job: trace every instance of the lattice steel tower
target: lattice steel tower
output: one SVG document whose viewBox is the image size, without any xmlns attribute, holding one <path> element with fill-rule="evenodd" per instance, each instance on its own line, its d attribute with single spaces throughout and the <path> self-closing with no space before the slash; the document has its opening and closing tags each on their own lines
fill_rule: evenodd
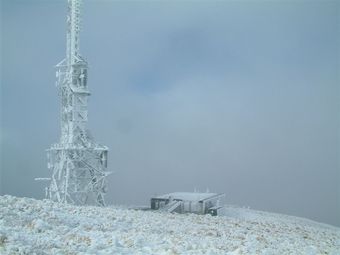
<svg viewBox="0 0 340 255">
<path fill-rule="evenodd" d="M 87 86 L 87 63 L 81 56 L 79 50 L 80 38 L 79 40 L 80 26 L 80 8 L 81 0 L 68 0 L 67 29 L 67 37 L 66 58 L 57 65 L 57 86 L 59 90 L 59 95 L 61 99 L 61 137 L 59 143 L 54 144 L 47 150 L 48 162 L 48 168 L 52 170 L 51 184 L 46 189 L 46 196 L 54 201 L 77 204 L 93 204 L 105 206 L 104 195 L 106 192 L 106 177 L 110 172 L 106 172 L 107 166 L 107 159 L 108 147 L 97 144 L 93 139 L 86 128 L 87 118 L 87 106 L 88 98 L 90 94 Z"/>
</svg>

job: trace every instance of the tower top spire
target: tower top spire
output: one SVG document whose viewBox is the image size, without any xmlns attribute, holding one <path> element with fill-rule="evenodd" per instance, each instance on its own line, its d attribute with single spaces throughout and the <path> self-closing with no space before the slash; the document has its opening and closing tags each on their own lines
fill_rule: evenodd
<svg viewBox="0 0 340 255">
<path fill-rule="evenodd" d="M 77 61 L 76 60 L 80 55 L 79 49 L 80 41 L 80 28 L 81 18 L 80 9 L 82 1 L 83 0 L 68 0 L 68 4 L 67 25 L 67 60 L 68 64 L 73 64 Z"/>
</svg>

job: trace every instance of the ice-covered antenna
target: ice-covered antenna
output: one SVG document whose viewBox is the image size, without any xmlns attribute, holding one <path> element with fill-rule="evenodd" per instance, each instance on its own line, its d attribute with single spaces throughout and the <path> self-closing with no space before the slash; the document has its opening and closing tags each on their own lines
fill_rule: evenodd
<svg viewBox="0 0 340 255">
<path fill-rule="evenodd" d="M 80 56 L 79 50 L 80 46 L 80 28 L 81 18 L 80 14 L 81 0 L 68 0 L 68 4 L 67 25 L 67 56 L 68 64 L 74 64 L 75 62 L 76 57 Z"/>
<path fill-rule="evenodd" d="M 47 190 L 47 197 L 55 201 L 66 203 L 105 205 L 104 198 L 106 191 L 106 177 L 110 172 L 106 172 L 107 166 L 107 160 L 108 148 L 95 142 L 86 127 L 88 111 L 87 104 L 90 93 L 87 86 L 87 63 L 81 56 L 79 51 L 80 39 L 80 10 L 81 0 L 67 0 L 68 5 L 67 22 L 67 35 L 66 58 L 57 65 L 57 85 L 59 89 L 59 95 L 61 99 L 61 135 L 59 143 L 54 144 L 47 150 L 48 162 L 48 168 L 52 171 L 52 175 L 50 185 Z M 41 178 L 37 180 L 49 180 L 46 178 Z"/>
</svg>

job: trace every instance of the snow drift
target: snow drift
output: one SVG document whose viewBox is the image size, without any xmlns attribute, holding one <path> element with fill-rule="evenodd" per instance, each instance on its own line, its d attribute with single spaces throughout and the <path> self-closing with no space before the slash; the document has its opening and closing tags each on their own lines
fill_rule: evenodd
<svg viewBox="0 0 340 255">
<path fill-rule="evenodd" d="M 340 229 L 329 225 L 323 224 L 300 218 L 239 208 L 225 207 L 225 216 L 213 217 L 209 215 L 179 214 L 172 214 L 149 211 L 144 211 L 113 207 L 102 208 L 86 206 L 81 207 L 55 203 L 48 200 L 38 200 L 27 198 L 19 198 L 5 195 L 0 197 L 0 254 L 167 254 L 315 254 L 340 254 Z"/>
</svg>

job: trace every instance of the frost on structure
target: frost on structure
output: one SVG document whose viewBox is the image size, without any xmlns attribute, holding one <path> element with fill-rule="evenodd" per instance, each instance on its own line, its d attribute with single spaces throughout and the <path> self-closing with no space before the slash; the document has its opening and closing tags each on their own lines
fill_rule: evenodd
<svg viewBox="0 0 340 255">
<path fill-rule="evenodd" d="M 106 171 L 107 167 L 107 160 L 108 148 L 98 144 L 94 141 L 86 127 L 88 111 L 87 110 L 87 104 L 90 93 L 87 86 L 87 71 L 88 67 L 87 63 L 81 56 L 79 52 L 80 14 L 80 8 L 81 0 L 68 0 L 67 31 L 67 51 L 66 58 L 57 65 L 57 85 L 61 102 L 61 137 L 59 143 L 54 144 L 47 150 L 48 162 L 48 168 L 52 170 L 52 174 L 50 186 L 46 188 L 46 196 L 55 201 L 82 205 L 83 204 L 105 205 L 104 196 L 106 192 L 106 176 L 110 173 Z"/>
</svg>

